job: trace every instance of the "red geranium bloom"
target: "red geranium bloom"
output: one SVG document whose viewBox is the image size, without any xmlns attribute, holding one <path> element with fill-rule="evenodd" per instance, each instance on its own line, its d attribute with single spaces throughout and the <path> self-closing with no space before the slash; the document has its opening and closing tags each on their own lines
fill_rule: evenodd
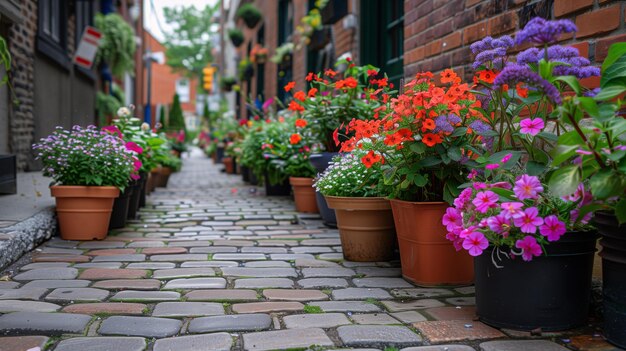
<svg viewBox="0 0 626 351">
<path fill-rule="evenodd" d="M 330 68 L 325 70 L 324 74 L 332 78 L 337 74 L 335 71 Z"/>
<path fill-rule="evenodd" d="M 496 77 L 497 76 L 495 72 L 491 70 L 484 70 L 477 72 L 479 81 L 483 81 L 487 83 L 493 83 Z"/>
<path fill-rule="evenodd" d="M 299 104 L 294 100 L 291 100 L 288 107 L 288 110 L 297 112 L 301 112 L 305 110 L 304 107 Z"/>
<path fill-rule="evenodd" d="M 307 121 L 303 119 L 296 119 L 295 124 L 296 127 L 298 127 L 302 128 L 306 127 L 307 123 Z"/>
<path fill-rule="evenodd" d="M 348 88 L 352 88 L 352 89 L 357 87 L 358 83 L 356 79 L 352 77 L 349 77 L 343 80 L 340 80 L 336 82 L 336 87 L 337 89 Z"/>
<path fill-rule="evenodd" d="M 312 72 L 309 72 L 305 79 L 309 82 L 313 80 L 318 80 L 318 76 Z"/>
<path fill-rule="evenodd" d="M 367 75 L 370 77 L 375 76 L 379 73 L 378 72 L 376 69 L 368 69 L 367 71 Z"/>
<path fill-rule="evenodd" d="M 293 81 L 289 82 L 284 86 L 284 88 L 285 92 L 289 92 L 291 90 L 295 87 L 295 82 Z"/>
<path fill-rule="evenodd" d="M 433 147 L 433 146 L 442 142 L 442 138 L 439 135 L 431 133 L 430 133 L 423 135 L 422 142 L 429 147 Z"/>
<path fill-rule="evenodd" d="M 528 89 L 523 87 L 523 85 L 521 82 L 516 84 L 516 92 L 519 97 L 526 98 L 528 97 Z"/>
<path fill-rule="evenodd" d="M 300 101 L 304 101 L 306 97 L 305 93 L 302 91 L 296 91 L 298 92 L 294 93 L 294 99 L 296 99 Z"/>
<path fill-rule="evenodd" d="M 371 150 L 365 156 L 361 158 L 362 163 L 368 168 L 372 167 L 374 164 L 382 161 L 382 157 L 374 152 L 375 151 Z"/>
<path fill-rule="evenodd" d="M 296 133 L 295 133 L 290 136 L 290 144 L 295 144 L 299 143 L 302 139 L 301 135 Z"/>
<path fill-rule="evenodd" d="M 315 97 L 318 91 L 318 89 L 316 88 L 312 88 L 308 91 L 307 96 L 310 98 Z"/>
</svg>

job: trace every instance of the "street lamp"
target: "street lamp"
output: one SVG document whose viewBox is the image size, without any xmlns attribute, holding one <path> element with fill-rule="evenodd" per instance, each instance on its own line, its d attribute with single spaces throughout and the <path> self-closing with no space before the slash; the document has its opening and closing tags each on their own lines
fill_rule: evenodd
<svg viewBox="0 0 626 351">
<path fill-rule="evenodd" d="M 147 67 L 147 100 L 146 105 L 144 109 L 144 122 L 145 122 L 152 126 L 151 119 L 151 89 L 152 61 L 162 65 L 165 61 L 165 57 L 163 52 L 155 52 L 153 53 L 148 50 L 147 51 L 143 58 L 145 63 Z"/>
</svg>

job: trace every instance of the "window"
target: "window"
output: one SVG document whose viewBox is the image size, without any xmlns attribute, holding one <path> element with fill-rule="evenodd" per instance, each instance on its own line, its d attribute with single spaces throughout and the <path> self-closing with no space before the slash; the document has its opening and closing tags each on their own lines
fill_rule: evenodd
<svg viewBox="0 0 626 351">
<path fill-rule="evenodd" d="M 38 25 L 37 48 L 40 52 L 44 54 L 62 66 L 69 69 L 70 65 L 70 61 L 67 51 L 67 2 L 62 0 L 39 0 L 38 13 Z"/>
<path fill-rule="evenodd" d="M 76 45 L 78 45 L 85 27 L 93 25 L 93 21 L 94 13 L 93 9 L 94 5 L 92 0 L 76 0 L 75 8 L 76 16 Z"/>
</svg>

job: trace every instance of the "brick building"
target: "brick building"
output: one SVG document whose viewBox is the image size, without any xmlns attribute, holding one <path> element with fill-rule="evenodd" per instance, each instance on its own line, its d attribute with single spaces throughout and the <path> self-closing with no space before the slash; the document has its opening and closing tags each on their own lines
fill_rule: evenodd
<svg viewBox="0 0 626 351">
<path fill-rule="evenodd" d="M 10 93 L 7 86 L 0 87 L 0 154 L 16 154 L 18 170 L 34 170 L 38 168 L 31 151 L 31 144 L 52 132 L 56 126 L 70 127 L 75 124 L 86 125 L 96 123 L 95 110 L 95 98 L 100 82 L 97 69 L 87 70 L 73 64 L 72 58 L 85 26 L 93 24 L 95 14 L 105 5 L 119 13 L 131 23 L 131 9 L 135 6 L 141 6 L 141 1 L 126 0 L 1 0 L 0 5 L 0 34 L 7 40 L 12 58 L 12 69 L 9 76 L 18 104 L 12 103 Z M 132 97 L 136 88 L 134 80 L 129 77 L 123 82 L 131 101 L 137 101 Z M 134 24 L 140 23 L 140 17 L 134 19 Z"/>
<path fill-rule="evenodd" d="M 157 121 L 160 113 L 160 109 L 164 108 L 169 112 L 169 107 L 173 101 L 174 94 L 178 92 L 181 100 L 181 106 L 185 115 L 194 115 L 196 112 L 196 99 L 198 83 L 197 79 L 192 79 L 185 77 L 182 73 L 173 71 L 171 67 L 164 62 L 161 64 L 154 62 L 152 66 L 151 92 L 152 120 Z M 160 52 L 165 53 L 166 49 L 150 32 L 144 31 L 143 41 L 145 49 L 153 53 Z M 144 84 L 147 87 L 147 71 L 144 70 L 142 75 Z M 142 102 L 143 107 L 147 102 L 147 88 L 143 95 Z"/>
<path fill-rule="evenodd" d="M 358 64 L 372 64 L 379 67 L 397 82 L 403 77 L 410 77 L 419 71 L 428 70 L 436 72 L 452 66 L 464 76 L 472 76 L 470 64 L 472 57 L 469 47 L 471 43 L 488 35 L 497 36 L 514 32 L 536 16 L 552 19 L 572 19 L 579 28 L 578 34 L 564 39 L 563 43 L 577 47 L 582 55 L 597 63 L 603 60 L 611 43 L 626 40 L 626 1 L 608 0 L 330 0 L 324 19 L 335 18 L 324 27 L 331 41 L 325 47 L 313 49 L 309 47 L 295 51 L 290 67 L 281 67 L 271 62 L 256 66 L 253 78 L 240 83 L 241 90 L 234 99 L 239 116 L 246 116 L 245 105 L 246 97 L 262 94 L 264 98 L 281 95 L 281 86 L 289 80 L 294 80 L 298 89 L 304 88 L 304 77 L 308 71 L 320 71 L 343 55 L 349 55 Z M 245 33 L 245 41 L 238 49 L 232 46 L 225 31 L 223 50 L 234 54 L 224 56 L 224 71 L 233 74 L 233 66 L 226 57 L 234 61 L 248 56 L 253 46 L 258 43 L 268 48 L 271 56 L 281 43 L 295 39 L 293 34 L 301 19 L 314 4 L 313 0 L 224 0 L 229 3 L 222 8 L 226 13 L 222 18 L 222 28 L 240 27 Z M 234 11 L 244 2 L 253 2 L 264 14 L 263 22 L 252 30 L 235 21 Z M 328 61 L 319 58 L 331 56 Z"/>
</svg>

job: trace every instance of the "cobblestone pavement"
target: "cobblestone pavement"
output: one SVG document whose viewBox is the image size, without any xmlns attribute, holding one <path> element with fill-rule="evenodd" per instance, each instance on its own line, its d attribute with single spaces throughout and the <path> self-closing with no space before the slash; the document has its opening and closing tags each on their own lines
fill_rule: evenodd
<svg viewBox="0 0 626 351">
<path fill-rule="evenodd" d="M 183 171 L 173 176 L 167 189 L 160 189 L 153 194 L 137 220 L 102 241 L 74 242 L 52 239 L 12 267 L 0 285 L 0 351 L 39 349 L 62 351 L 217 350 L 331 349 L 348 348 L 425 351 L 512 351 L 519 350 L 552 351 L 567 350 L 562 345 L 606 351 L 612 349 L 596 337 L 553 334 L 533 337 L 526 333 L 494 329 L 474 320 L 473 287 L 449 288 L 419 288 L 402 279 L 397 262 L 360 263 L 343 261 L 337 230 L 325 228 L 317 216 L 296 214 L 291 199 L 264 196 L 261 189 L 244 185 L 238 176 L 224 174 L 207 159 L 195 154 L 185 160 Z"/>
</svg>

